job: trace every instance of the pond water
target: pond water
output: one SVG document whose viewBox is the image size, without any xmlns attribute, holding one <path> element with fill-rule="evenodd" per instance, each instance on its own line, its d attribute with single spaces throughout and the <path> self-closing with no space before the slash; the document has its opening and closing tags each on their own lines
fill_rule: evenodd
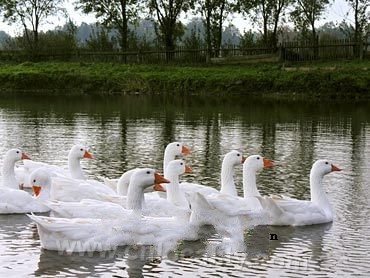
<svg viewBox="0 0 370 278">
<path fill-rule="evenodd" d="M 63 254 L 41 249 L 36 225 L 26 215 L 0 215 L 0 277 L 43 276 L 55 277 L 60 276 L 138 277 L 142 276 L 165 277 L 182 276 L 272 276 L 296 277 L 306 274 L 312 276 L 340 276 L 361 275 L 369 277 L 370 237 L 370 103 L 300 103 L 264 102 L 239 98 L 214 99 L 195 97 L 126 96 L 105 98 L 44 98 L 8 98 L 0 100 L 0 153 L 4 154 L 9 148 L 18 147 L 25 151 L 35 160 L 65 166 L 69 149 L 73 143 L 81 143 L 88 146 L 95 158 L 81 163 L 91 179 L 101 176 L 117 178 L 127 169 L 138 166 L 149 166 L 161 170 L 164 146 L 171 141 L 182 141 L 192 149 L 192 155 L 185 158 L 194 173 L 182 177 L 183 180 L 194 181 L 219 188 L 221 157 L 231 149 L 240 149 L 245 155 L 260 154 L 273 160 L 276 166 L 258 173 L 257 183 L 262 194 L 282 193 L 295 198 L 306 199 L 310 197 L 308 178 L 311 165 L 318 158 L 328 158 L 345 170 L 325 176 L 324 185 L 335 212 L 334 223 L 304 227 L 258 227 L 245 232 L 245 251 L 234 254 L 224 254 L 216 249 L 221 239 L 209 228 L 202 239 L 194 242 L 180 242 L 176 249 L 164 254 L 150 246 L 125 246 L 111 252 L 87 254 Z M 241 195 L 241 169 L 236 170 L 236 181 Z M 277 234 L 279 240 L 269 241 L 270 233 Z"/>
</svg>

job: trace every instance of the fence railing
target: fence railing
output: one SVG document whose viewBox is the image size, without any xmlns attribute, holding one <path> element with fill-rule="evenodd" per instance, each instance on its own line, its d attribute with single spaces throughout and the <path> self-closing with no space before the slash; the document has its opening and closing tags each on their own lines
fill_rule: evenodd
<svg viewBox="0 0 370 278">
<path fill-rule="evenodd" d="M 343 59 L 367 58 L 370 56 L 370 52 L 369 43 L 359 42 L 355 42 L 347 40 L 332 40 L 328 41 L 321 41 L 316 44 L 304 42 L 285 42 L 281 44 L 279 48 L 281 60 L 296 61 L 330 60 Z"/>
<path fill-rule="evenodd" d="M 307 61 L 322 60 L 353 59 L 357 58 L 364 59 L 370 59 L 370 43 L 360 43 L 344 40 L 334 40 L 332 41 L 320 41 L 316 45 L 306 42 L 283 42 L 277 48 L 265 47 L 253 47 L 243 48 L 234 46 L 230 47 L 225 47 L 216 52 L 208 53 L 207 49 L 202 48 L 198 49 L 189 49 L 180 47 L 172 51 L 160 50 L 134 50 L 123 52 L 118 51 L 114 52 L 103 52 L 89 51 L 82 49 L 78 49 L 66 52 L 60 51 L 37 52 L 32 53 L 24 51 L 10 51 L 0 50 L 0 61 L 13 61 L 17 62 L 32 61 L 45 61 L 49 60 L 66 61 L 95 62 L 141 63 L 139 64 L 160 63 L 206 63 L 209 58 L 222 59 L 227 62 L 229 58 L 242 61 L 244 56 L 250 61 L 259 57 L 268 55 L 282 61 Z M 219 54 L 215 58 L 215 53 Z"/>
</svg>

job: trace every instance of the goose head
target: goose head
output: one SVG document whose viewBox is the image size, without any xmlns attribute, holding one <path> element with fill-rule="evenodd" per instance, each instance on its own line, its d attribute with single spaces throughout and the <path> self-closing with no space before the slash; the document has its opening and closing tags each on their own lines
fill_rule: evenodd
<svg viewBox="0 0 370 278">
<path fill-rule="evenodd" d="M 236 150 L 231 150 L 233 151 L 228 152 L 225 156 L 223 160 L 223 163 L 225 163 L 229 165 L 234 167 L 240 164 L 245 163 L 243 162 L 247 159 L 242 155 L 242 153 Z"/>
<path fill-rule="evenodd" d="M 257 188 L 256 181 L 256 173 L 264 168 L 270 167 L 274 165 L 273 164 L 272 161 L 259 155 L 252 155 L 247 158 L 243 164 L 243 184 L 244 198 L 249 197 L 261 196 Z"/>
<path fill-rule="evenodd" d="M 52 183 L 51 178 L 48 172 L 44 169 L 40 168 L 35 170 L 30 174 L 29 179 L 29 183 L 32 187 L 33 192 L 36 197 L 40 197 L 46 194 L 48 195 L 50 190 L 51 184 Z"/>
<path fill-rule="evenodd" d="M 127 208 L 136 211 L 141 211 L 144 199 L 143 197 L 144 191 L 147 188 L 154 185 L 154 190 L 164 190 L 160 183 L 169 183 L 169 181 L 159 174 L 156 170 L 149 168 L 142 168 L 135 170 L 131 177 L 127 195 Z"/>
<path fill-rule="evenodd" d="M 334 171 L 341 171 L 341 169 L 336 166 L 329 161 L 324 159 L 318 159 L 313 165 L 311 169 L 311 174 L 314 174 L 319 176 L 322 177 Z"/>
<path fill-rule="evenodd" d="M 238 165 L 242 164 L 245 160 L 245 158 L 242 154 L 242 153 L 236 150 L 232 150 L 225 155 L 222 162 L 221 173 L 221 187 L 220 191 L 221 193 L 233 196 L 237 196 L 237 193 L 234 181 L 234 168 Z"/>
<path fill-rule="evenodd" d="M 260 155 L 252 155 L 245 159 L 243 166 L 243 170 L 248 169 L 254 172 L 256 172 L 261 170 L 264 168 L 271 167 L 273 166 L 273 162 L 270 160 Z"/>
<path fill-rule="evenodd" d="M 130 188 L 136 189 L 135 188 L 142 190 L 141 191 L 153 185 L 158 185 L 162 183 L 169 183 L 169 180 L 166 179 L 162 176 L 155 170 L 150 168 L 144 168 L 140 169 L 137 169 L 132 175 L 130 181 L 129 190 L 130 192 Z"/>
<path fill-rule="evenodd" d="M 165 155 L 175 158 L 173 157 L 180 155 L 185 155 L 190 154 L 190 152 L 189 148 L 182 143 L 180 142 L 172 142 L 167 145 L 165 151 Z"/>
<path fill-rule="evenodd" d="M 341 169 L 336 166 L 329 161 L 324 159 L 320 159 L 315 162 L 312 167 L 310 173 L 310 187 L 311 201 L 317 205 L 324 210 L 329 218 L 332 218 L 332 209 L 323 187 L 322 182 L 324 176 L 334 171 L 341 171 Z"/>
<path fill-rule="evenodd" d="M 23 152 L 19 149 L 11 149 L 6 152 L 4 160 L 8 162 L 9 163 L 14 163 L 21 160 L 26 159 L 30 159 L 27 154 Z"/>
<path fill-rule="evenodd" d="M 3 180 L 3 185 L 6 186 L 16 189 L 19 189 L 19 184 L 17 180 L 16 179 L 14 170 L 15 164 L 16 162 L 21 160 L 24 159 L 30 159 L 27 154 L 23 152 L 19 149 L 11 149 L 6 152 L 4 159 L 2 170 Z"/>
<path fill-rule="evenodd" d="M 179 159 L 175 160 L 173 160 L 169 162 L 166 173 L 171 176 L 178 176 L 185 173 L 191 173 L 192 171 L 192 170 L 183 160 Z M 167 177 L 165 178 L 169 178 L 171 177 Z"/>
<path fill-rule="evenodd" d="M 176 158 L 176 156 L 191 154 L 189 148 L 182 143 L 180 142 L 171 142 L 173 143 L 168 144 L 165 150 L 164 155 L 163 168 L 165 176 L 166 176 L 166 174 L 168 163 Z"/>
<path fill-rule="evenodd" d="M 70 173 L 71 177 L 77 179 L 86 179 L 85 175 L 82 170 L 80 163 L 80 159 L 87 158 L 91 159 L 92 157 L 91 153 L 83 146 L 79 145 L 74 145 L 71 149 L 68 156 L 68 166 Z"/>
<path fill-rule="evenodd" d="M 92 155 L 84 146 L 80 145 L 74 145 L 71 149 L 69 153 L 69 158 L 71 159 L 75 159 L 79 160 L 85 158 L 91 159 L 92 157 Z"/>
</svg>

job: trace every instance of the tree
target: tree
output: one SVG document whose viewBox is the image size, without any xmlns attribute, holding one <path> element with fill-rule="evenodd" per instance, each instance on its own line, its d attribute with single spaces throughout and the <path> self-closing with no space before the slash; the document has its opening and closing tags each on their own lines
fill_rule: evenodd
<svg viewBox="0 0 370 278">
<path fill-rule="evenodd" d="M 250 14 L 255 22 L 260 22 L 260 17 L 262 20 L 263 38 L 263 42 L 265 46 L 271 46 L 275 48 L 277 47 L 278 39 L 278 28 L 279 24 L 282 20 L 282 16 L 286 8 L 291 2 L 291 0 L 238 0 L 237 10 L 241 11 L 245 14 Z"/>
<path fill-rule="evenodd" d="M 218 56 L 221 48 L 222 38 L 223 24 L 228 14 L 231 10 L 232 5 L 232 1 L 224 0 L 200 0 L 198 3 L 199 7 L 198 9 L 202 16 L 203 17 L 206 35 L 205 39 L 209 56 Z M 214 52 L 212 51 L 214 48 Z"/>
<path fill-rule="evenodd" d="M 0 0 L 0 9 L 2 12 L 4 17 L 4 21 L 7 21 L 11 23 L 20 23 L 23 27 L 25 36 L 29 47 L 31 50 L 36 51 L 38 47 L 39 35 L 39 30 L 40 26 L 47 18 L 51 16 L 56 15 L 65 11 L 63 7 L 64 0 Z"/>
<path fill-rule="evenodd" d="M 296 5 L 294 9 L 291 13 L 291 17 L 292 17 L 295 23 L 296 27 L 301 30 L 306 31 L 310 30 L 311 36 L 311 40 L 314 46 L 314 56 L 317 57 L 318 53 L 317 45 L 318 41 L 316 29 L 316 24 L 323 14 L 325 10 L 327 5 L 329 4 L 329 0 L 296 0 Z"/>
<path fill-rule="evenodd" d="M 117 29 L 120 36 L 120 46 L 123 51 L 127 50 L 128 46 L 128 24 L 137 20 L 138 15 L 142 8 L 140 0 L 78 0 L 76 3 L 76 8 L 81 9 L 85 13 L 95 13 L 96 17 L 97 18 L 102 20 L 102 24 L 108 28 L 112 28 Z"/>
<path fill-rule="evenodd" d="M 369 23 L 369 15 L 367 11 L 370 5 L 370 0 L 346 0 L 351 7 L 354 13 L 354 24 L 353 28 L 354 34 L 354 38 L 355 42 L 359 42 L 363 40 L 365 36 L 367 23 L 368 25 Z M 354 50 L 358 56 L 359 54 L 359 49 Z"/>
<path fill-rule="evenodd" d="M 113 51 L 114 49 L 114 43 L 109 37 L 109 35 L 106 29 L 98 24 L 96 24 L 95 27 L 90 34 L 89 38 L 86 41 L 86 48 L 92 51 Z"/>
<path fill-rule="evenodd" d="M 149 6 L 150 12 L 155 12 L 158 22 L 157 34 L 159 38 L 164 43 L 167 54 L 167 59 L 172 59 L 172 52 L 175 48 L 175 43 L 176 39 L 182 35 L 183 31 L 183 25 L 177 20 L 182 12 L 186 12 L 193 7 L 193 0 L 149 0 Z"/>
</svg>

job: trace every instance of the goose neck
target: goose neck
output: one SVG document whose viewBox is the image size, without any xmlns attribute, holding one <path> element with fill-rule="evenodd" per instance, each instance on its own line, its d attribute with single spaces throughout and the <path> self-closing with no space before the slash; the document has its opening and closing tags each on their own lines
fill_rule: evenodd
<svg viewBox="0 0 370 278">
<path fill-rule="evenodd" d="M 326 194 L 324 190 L 322 182 L 323 180 L 323 176 L 319 174 L 314 171 L 311 171 L 310 176 L 310 184 L 311 202 L 315 203 L 318 206 L 322 208 L 330 208 L 330 204 Z"/>
<path fill-rule="evenodd" d="M 69 156 L 68 161 L 69 172 L 70 172 L 72 178 L 79 179 L 83 179 L 85 180 L 86 178 L 82 170 L 80 163 L 80 159 L 73 157 Z"/>
<path fill-rule="evenodd" d="M 171 183 L 166 184 L 167 198 L 167 200 L 176 205 L 180 200 L 181 198 L 181 194 L 179 186 L 179 176 L 170 172 L 165 176 L 170 182 Z"/>
<path fill-rule="evenodd" d="M 143 204 L 144 202 L 144 194 L 143 190 L 139 185 L 134 182 L 131 182 L 128 189 L 127 198 L 127 209 L 128 209 L 140 212 L 142 211 Z"/>
<path fill-rule="evenodd" d="M 50 198 L 50 186 L 44 186 L 41 190 L 39 196 L 36 197 L 37 200 L 42 201 L 48 201 Z"/>
<path fill-rule="evenodd" d="M 234 180 L 234 167 L 231 165 L 227 163 L 223 162 L 222 164 L 221 173 L 221 188 L 220 192 L 224 194 L 232 195 L 233 196 L 237 196 L 237 193 Z"/>
<path fill-rule="evenodd" d="M 256 181 L 256 171 L 253 170 L 247 167 L 246 166 L 243 170 L 243 184 L 244 198 L 249 197 L 261 196 L 257 188 Z"/>
<path fill-rule="evenodd" d="M 165 176 L 167 175 L 167 167 L 169 163 L 170 162 L 175 159 L 176 156 L 170 151 L 166 150 L 165 149 L 163 164 L 164 177 Z"/>
<path fill-rule="evenodd" d="M 19 189 L 19 186 L 15 177 L 15 173 L 14 169 L 15 165 L 15 162 L 5 159 L 4 162 L 2 170 L 3 181 L 3 185 L 9 187 L 16 189 Z"/>
</svg>

